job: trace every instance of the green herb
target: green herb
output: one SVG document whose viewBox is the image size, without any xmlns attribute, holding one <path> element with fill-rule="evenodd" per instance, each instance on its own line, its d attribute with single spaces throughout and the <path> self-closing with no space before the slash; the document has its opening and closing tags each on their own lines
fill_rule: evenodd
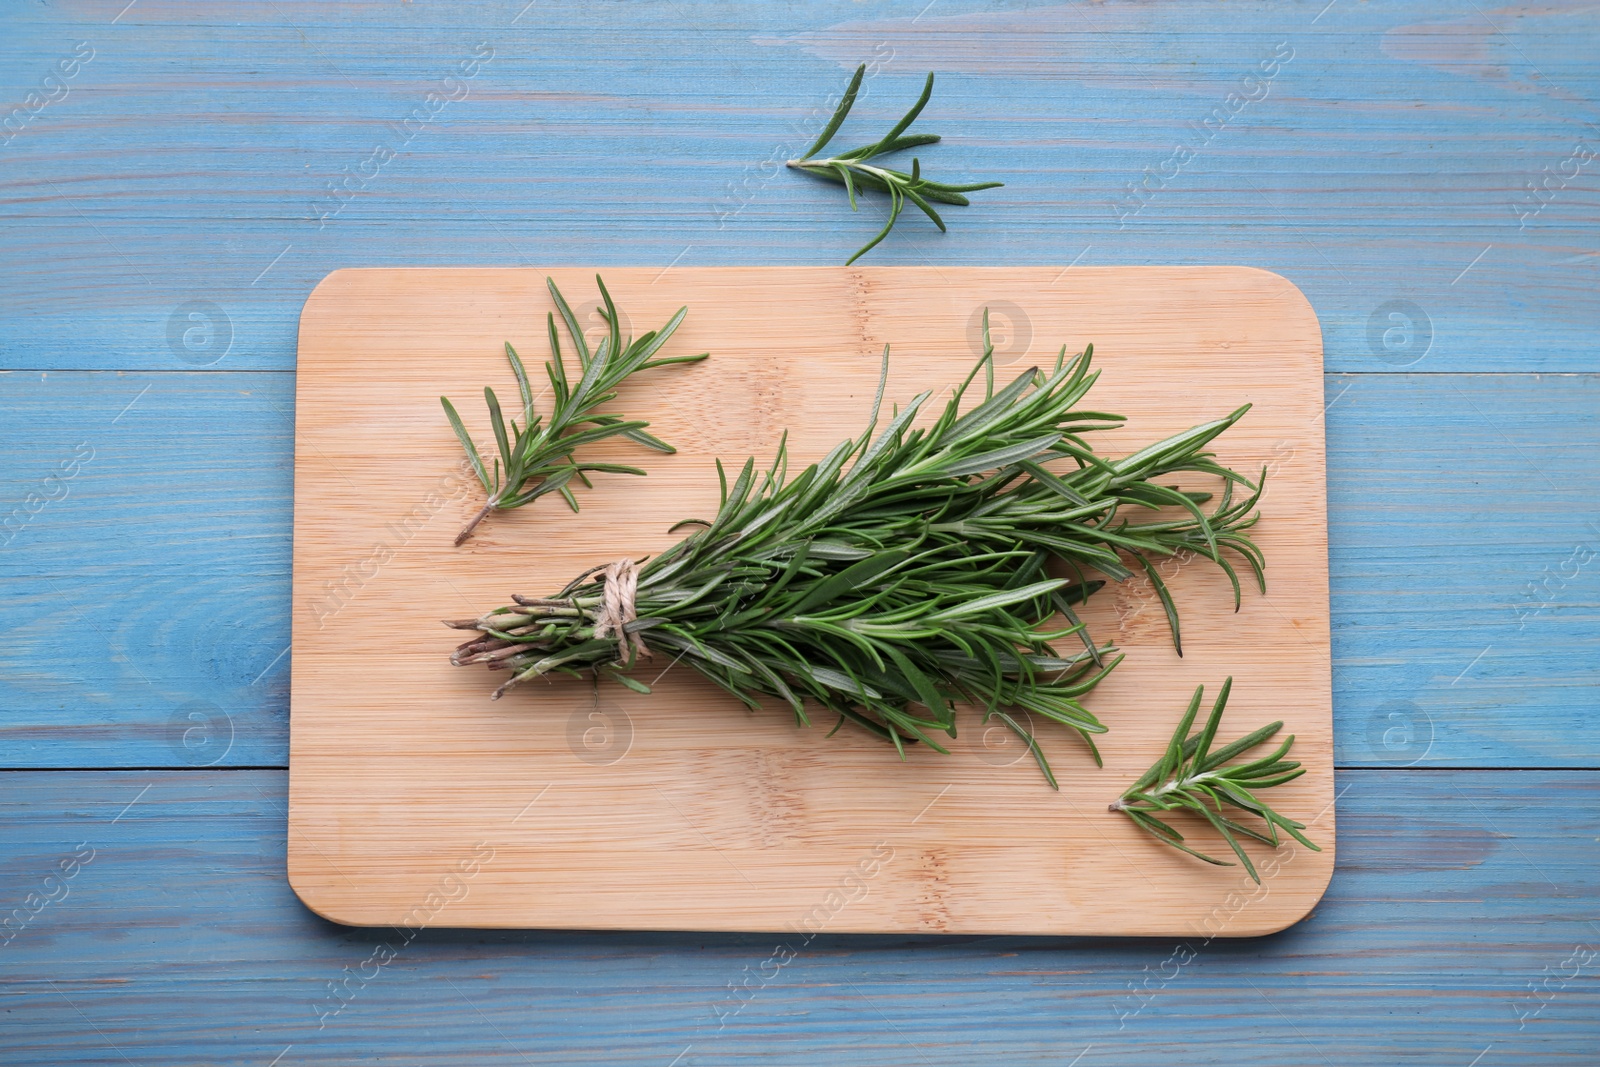
<svg viewBox="0 0 1600 1067">
<path fill-rule="evenodd" d="M 1118 662 L 1094 644 L 1073 608 L 1111 579 L 1131 576 L 1118 551 L 1136 560 L 1188 550 L 1212 559 L 1233 575 L 1223 550 L 1238 552 L 1260 576 L 1260 556 L 1247 534 L 1258 489 L 1201 450 L 1246 409 L 1113 461 L 1096 456 L 1083 435 L 1115 425 L 1122 417 L 1075 408 L 1094 383 L 1088 350 L 1068 362 L 1064 348 L 1049 373 L 1030 368 L 996 392 L 991 345 L 930 426 L 911 427 L 931 393 L 917 395 L 875 436 L 883 382 L 867 429 L 791 480 L 785 443 L 764 475 L 748 460 L 731 484 L 719 461 L 722 503 L 714 519 L 681 522 L 701 528 L 639 568 L 626 560 L 582 574 L 552 597 L 532 598 L 450 625 L 483 633 L 457 649 L 452 661 L 509 670 L 513 676 L 494 695 L 543 674 L 594 671 L 642 692 L 648 688 L 629 676 L 650 648 L 683 660 L 755 710 L 763 697 L 780 699 L 807 725 L 807 700 L 895 745 L 920 741 L 943 753 L 937 734 L 955 737 L 954 703 L 970 703 L 1023 738 L 1052 786 L 1056 779 L 1018 710 L 1060 723 L 1088 741 L 1106 728 L 1079 701 Z M 1223 498 L 1209 514 L 1198 506 L 1209 496 L 1161 486 L 1152 480 L 1186 470 L 1223 476 Z M 963 399 L 982 370 L 985 399 L 962 413 Z M 1063 638 L 1083 643 L 1080 652 L 1062 655 L 1052 645 Z M 1130 521 L 1124 511 L 1167 509 L 1145 522 Z M 1045 568 L 1054 556 L 1071 576 L 1054 578 Z M 1234 482 L 1255 490 L 1241 502 L 1231 498 Z"/>
<path fill-rule="evenodd" d="M 488 468 L 450 400 L 440 397 L 447 416 L 489 498 L 454 541 L 459 547 L 491 512 L 523 506 L 550 492 L 559 492 L 575 513 L 579 507 L 568 483 L 575 477 L 589 487 L 588 472 L 645 475 L 640 468 L 615 464 L 575 461 L 572 453 L 581 446 L 619 435 L 666 454 L 676 452 L 672 446 L 644 431 L 648 423 L 598 411 L 617 396 L 615 389 L 634 372 L 667 365 L 702 361 L 708 354 L 654 358 L 684 319 L 687 308 L 681 308 L 662 329 L 623 341 L 617 310 L 602 280 L 597 276 L 608 333 L 591 354 L 580 324 L 552 279 L 546 282 L 576 351 L 580 376 L 575 386 L 567 379 L 553 314 L 546 314 L 551 356 L 545 367 L 554 399 L 548 421 L 533 410 L 535 398 L 523 364 L 509 341 L 504 347 L 520 391 L 523 427 L 513 418 L 508 429 L 495 393 L 488 386 L 483 390 L 499 455 Z"/>
<path fill-rule="evenodd" d="M 846 261 L 848 266 L 883 240 L 891 232 L 907 200 L 922 210 L 943 233 L 947 226 L 930 202 L 964 206 L 970 203 L 963 193 L 1002 186 L 1000 181 L 958 185 L 933 182 L 921 176 L 920 161 L 913 157 L 911 173 L 868 164 L 876 157 L 940 141 L 939 135 L 906 133 L 930 99 L 935 74 L 929 72 L 920 99 L 881 140 L 825 159 L 812 158 L 830 142 L 853 106 L 866 69 L 865 63 L 857 68 L 838 107 L 815 143 L 801 157 L 787 161 L 787 166 L 845 185 L 853 211 L 857 209 L 856 194 L 858 186 L 890 194 L 890 217 L 880 232 Z"/>
<path fill-rule="evenodd" d="M 1286 759 L 1295 738 L 1291 735 L 1270 755 L 1242 764 L 1226 765 L 1228 761 L 1275 737 L 1284 723 L 1271 723 L 1219 749 L 1211 751 L 1231 687 L 1232 677 L 1225 681 L 1202 731 L 1189 735 L 1201 703 L 1204 687 L 1198 687 L 1162 758 L 1108 809 L 1122 812 L 1157 839 L 1212 864 L 1232 866 L 1186 845 L 1182 834 L 1162 820 L 1157 813 L 1186 812 L 1197 814 L 1219 832 L 1255 882 L 1261 880 L 1238 838 L 1242 836 L 1276 847 L 1279 843 L 1278 827 L 1314 852 L 1321 849 L 1300 833 L 1306 825 L 1281 815 L 1255 795 L 1259 791 L 1289 782 L 1305 772 L 1300 763 Z M 1223 813 L 1226 807 L 1239 809 L 1264 820 L 1265 833 Z"/>
</svg>

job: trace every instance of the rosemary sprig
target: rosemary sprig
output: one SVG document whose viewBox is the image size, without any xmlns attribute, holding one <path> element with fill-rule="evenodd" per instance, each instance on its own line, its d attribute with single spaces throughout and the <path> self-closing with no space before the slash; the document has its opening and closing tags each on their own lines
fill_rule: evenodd
<svg viewBox="0 0 1600 1067">
<path fill-rule="evenodd" d="M 589 487 L 588 472 L 645 475 L 640 468 L 616 464 L 575 461 L 572 453 L 581 446 L 619 435 L 663 453 L 675 453 L 675 448 L 645 431 L 648 423 L 598 411 L 617 396 L 616 388 L 633 373 L 656 367 L 704 360 L 708 354 L 654 358 L 684 319 L 687 309 L 681 307 L 662 329 L 623 341 L 615 304 L 600 277 L 596 275 L 609 332 L 591 354 L 580 323 L 551 278 L 546 281 L 576 352 L 581 377 L 574 386 L 567 376 L 552 312 L 546 315 L 551 356 L 545 367 L 554 398 L 548 422 L 533 409 L 535 398 L 523 364 L 509 341 L 504 347 L 521 396 L 523 427 L 513 417 L 508 431 L 497 397 L 490 386 L 483 389 L 499 457 L 487 468 L 453 404 L 445 396 L 439 399 L 487 495 L 487 501 L 454 540 L 458 546 L 467 540 L 481 521 L 494 511 L 520 507 L 550 492 L 559 492 L 575 513 L 580 507 L 568 484 L 574 477 Z"/>
<path fill-rule="evenodd" d="M 1314 852 L 1321 850 L 1301 833 L 1306 825 L 1277 813 L 1255 793 L 1290 781 L 1305 773 L 1301 763 L 1286 759 L 1295 738 L 1291 734 L 1272 754 L 1244 763 L 1228 765 L 1228 761 L 1273 738 L 1284 724 L 1273 722 L 1219 749 L 1211 751 L 1231 687 L 1232 677 L 1225 681 L 1201 732 L 1189 735 L 1201 703 L 1204 687 L 1198 687 L 1162 758 L 1108 808 L 1124 813 L 1158 840 L 1213 864 L 1233 866 L 1186 845 L 1184 835 L 1161 819 L 1158 813 L 1186 811 L 1197 814 L 1218 831 L 1258 885 L 1261 879 L 1238 839 L 1242 836 L 1277 847 L 1279 827 Z M 1223 813 L 1226 806 L 1254 815 L 1265 822 L 1264 832 Z"/>
<path fill-rule="evenodd" d="M 1019 708 L 1071 728 L 1088 743 L 1105 728 L 1080 701 L 1116 663 L 1073 615 L 1075 605 L 1111 579 L 1130 575 L 1118 551 L 1137 559 L 1189 549 L 1229 566 L 1221 552 L 1233 550 L 1259 573 L 1260 555 L 1247 536 L 1258 487 L 1216 463 L 1202 448 L 1245 410 L 1112 462 L 1095 455 L 1082 435 L 1116 424 L 1121 417 L 1075 408 L 1094 382 L 1088 350 L 1068 362 L 1064 348 L 1049 373 L 1031 368 L 996 392 L 991 346 L 928 428 L 911 427 L 931 393 L 919 394 L 876 435 L 882 380 L 869 427 L 791 480 L 785 443 L 764 475 L 748 460 L 731 484 L 719 461 L 722 503 L 714 519 L 679 522 L 701 528 L 637 569 L 636 583 L 618 590 L 616 565 L 583 573 L 552 597 L 530 598 L 451 625 L 481 633 L 458 648 L 452 659 L 512 672 L 495 695 L 541 675 L 591 671 L 642 692 L 649 688 L 630 676 L 642 647 L 672 653 L 755 710 L 764 696 L 783 700 L 805 726 L 807 700 L 895 745 L 919 741 L 944 752 L 935 734 L 955 735 L 954 703 L 971 703 L 1024 738 L 1049 783 L 1056 784 L 1045 754 L 1015 713 Z M 1199 507 L 1207 494 L 1183 493 L 1153 481 L 1179 471 L 1221 472 L 1225 487 L 1220 505 L 1208 513 Z M 1121 514 L 1128 508 L 1155 510 L 1171 504 L 1173 513 L 1135 524 Z M 984 400 L 963 413 L 963 402 L 979 371 L 984 371 Z M 1052 556 L 1064 560 L 1072 578 L 1050 577 L 1045 565 Z M 1083 651 L 1062 655 L 1052 644 L 1067 637 L 1083 642 Z M 1231 499 L 1234 482 L 1255 490 L 1242 504 Z M 625 597 L 633 606 L 619 621 L 612 607 Z M 1057 473 L 1046 467 L 1057 460 L 1073 466 Z M 620 653 L 613 626 L 628 638 Z"/>
<path fill-rule="evenodd" d="M 890 216 L 880 232 L 846 261 L 848 266 L 883 240 L 893 228 L 907 200 L 923 211 L 943 233 L 947 227 L 930 202 L 968 206 L 967 192 L 1004 186 L 1000 181 L 958 185 L 934 182 L 921 176 L 920 161 L 913 157 L 911 173 L 869 164 L 876 157 L 940 141 L 939 135 L 905 133 L 930 100 L 935 74 L 929 73 L 919 100 L 884 137 L 875 142 L 824 159 L 812 158 L 832 140 L 853 106 L 866 69 L 863 63 L 855 72 L 844 95 L 822 134 L 801 157 L 787 161 L 787 166 L 845 185 L 852 210 L 857 210 L 857 186 L 890 194 Z"/>
</svg>

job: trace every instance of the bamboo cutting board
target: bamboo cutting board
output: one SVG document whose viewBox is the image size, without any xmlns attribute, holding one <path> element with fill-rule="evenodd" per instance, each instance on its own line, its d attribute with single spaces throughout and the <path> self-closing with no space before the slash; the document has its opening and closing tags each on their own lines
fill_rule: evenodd
<svg viewBox="0 0 1600 1067">
<path fill-rule="evenodd" d="M 1299 290 L 1280 276 L 1248 268 L 886 268 L 608 269 L 604 274 L 633 334 L 658 327 L 682 304 L 691 311 L 666 353 L 712 352 L 709 362 L 648 372 L 625 385 L 617 407 L 680 449 L 666 457 L 623 443 L 589 453 L 649 468 L 649 478 L 599 475 L 575 517 L 556 499 L 490 518 L 461 550 L 451 539 L 482 501 L 437 401 L 451 395 L 479 441 L 489 440 L 480 388 L 516 396 L 501 345 L 510 340 L 533 371 L 546 356 L 547 273 L 600 334 L 590 269 L 338 270 L 316 288 L 302 312 L 297 386 L 289 880 L 307 906 L 336 922 L 375 925 L 788 931 L 796 946 L 822 931 L 1237 936 L 1274 932 L 1302 918 L 1322 895 L 1333 869 L 1334 829 L 1321 343 L 1317 319 Z M 1185 656 L 1174 654 L 1160 605 L 1141 581 L 1106 589 L 1086 613 L 1093 631 L 1129 655 L 1087 701 L 1109 728 L 1100 770 L 1066 728 L 1036 724 L 1063 788 L 1051 791 L 1019 742 L 967 713 L 950 756 L 912 749 L 906 762 L 860 730 L 797 729 L 786 708 L 755 714 L 665 657 L 653 696 L 566 678 L 488 699 L 502 675 L 450 666 L 446 657 L 462 635 L 438 624 L 509 602 L 510 593 L 549 594 L 594 564 L 663 551 L 671 522 L 716 510 L 714 459 L 766 461 L 787 429 L 796 470 L 865 424 L 885 343 L 893 345 L 887 400 L 956 384 L 978 355 L 982 308 L 989 306 L 1003 377 L 1093 341 L 1102 375 L 1090 403 L 1130 418 L 1096 447 L 1119 455 L 1250 402 L 1254 410 L 1213 445 L 1223 463 L 1271 471 L 1257 538 L 1268 559 L 1269 595 L 1248 591 L 1237 615 L 1223 575 L 1205 561 L 1167 568 L 1182 619 Z M 1236 867 L 1212 867 L 1158 844 L 1105 807 L 1159 755 L 1196 684 L 1210 691 L 1235 676 L 1223 738 L 1283 718 L 1310 772 L 1272 797 L 1325 851 L 1258 849 L 1263 885 Z"/>
</svg>

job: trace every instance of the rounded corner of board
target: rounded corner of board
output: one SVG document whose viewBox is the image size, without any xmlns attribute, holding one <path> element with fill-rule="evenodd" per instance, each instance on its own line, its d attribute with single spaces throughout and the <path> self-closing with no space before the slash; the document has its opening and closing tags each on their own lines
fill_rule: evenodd
<svg viewBox="0 0 1600 1067">
<path fill-rule="evenodd" d="M 1316 326 L 1320 337 L 1320 321 L 1313 305 L 1300 287 L 1283 275 L 1269 269 L 1245 265 L 1240 265 L 1231 268 L 1240 272 L 1257 276 L 1265 283 L 1274 297 L 1285 299 L 1298 305 Z"/>
<path fill-rule="evenodd" d="M 1334 842 L 1331 837 L 1320 853 L 1311 853 L 1319 859 L 1319 880 L 1313 884 L 1300 887 L 1296 893 L 1296 908 L 1291 914 L 1256 928 L 1242 929 L 1232 936 L 1243 939 L 1269 936 L 1280 933 L 1306 920 L 1325 897 L 1330 886 L 1334 868 Z"/>
<path fill-rule="evenodd" d="M 323 276 L 313 287 L 303 303 L 301 312 L 302 318 L 319 302 L 330 298 L 331 293 L 348 284 L 352 276 L 361 272 L 361 268 L 337 268 Z"/>
<path fill-rule="evenodd" d="M 291 859 L 287 871 L 287 881 L 291 889 L 304 907 L 320 918 L 339 925 L 358 927 L 362 926 L 381 925 L 370 920 L 366 917 L 343 915 L 337 913 L 333 904 L 320 898 L 322 895 L 320 886 L 309 884 L 305 881 L 303 872 L 298 871 Z"/>
</svg>

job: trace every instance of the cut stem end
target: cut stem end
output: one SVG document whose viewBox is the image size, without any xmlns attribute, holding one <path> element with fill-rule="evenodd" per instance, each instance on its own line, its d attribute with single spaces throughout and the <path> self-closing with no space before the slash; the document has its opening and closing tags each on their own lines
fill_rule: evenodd
<svg viewBox="0 0 1600 1067">
<path fill-rule="evenodd" d="M 468 523 L 455 538 L 454 545 L 458 547 L 471 537 L 477 527 L 497 506 L 495 501 L 491 499 Z"/>
</svg>

